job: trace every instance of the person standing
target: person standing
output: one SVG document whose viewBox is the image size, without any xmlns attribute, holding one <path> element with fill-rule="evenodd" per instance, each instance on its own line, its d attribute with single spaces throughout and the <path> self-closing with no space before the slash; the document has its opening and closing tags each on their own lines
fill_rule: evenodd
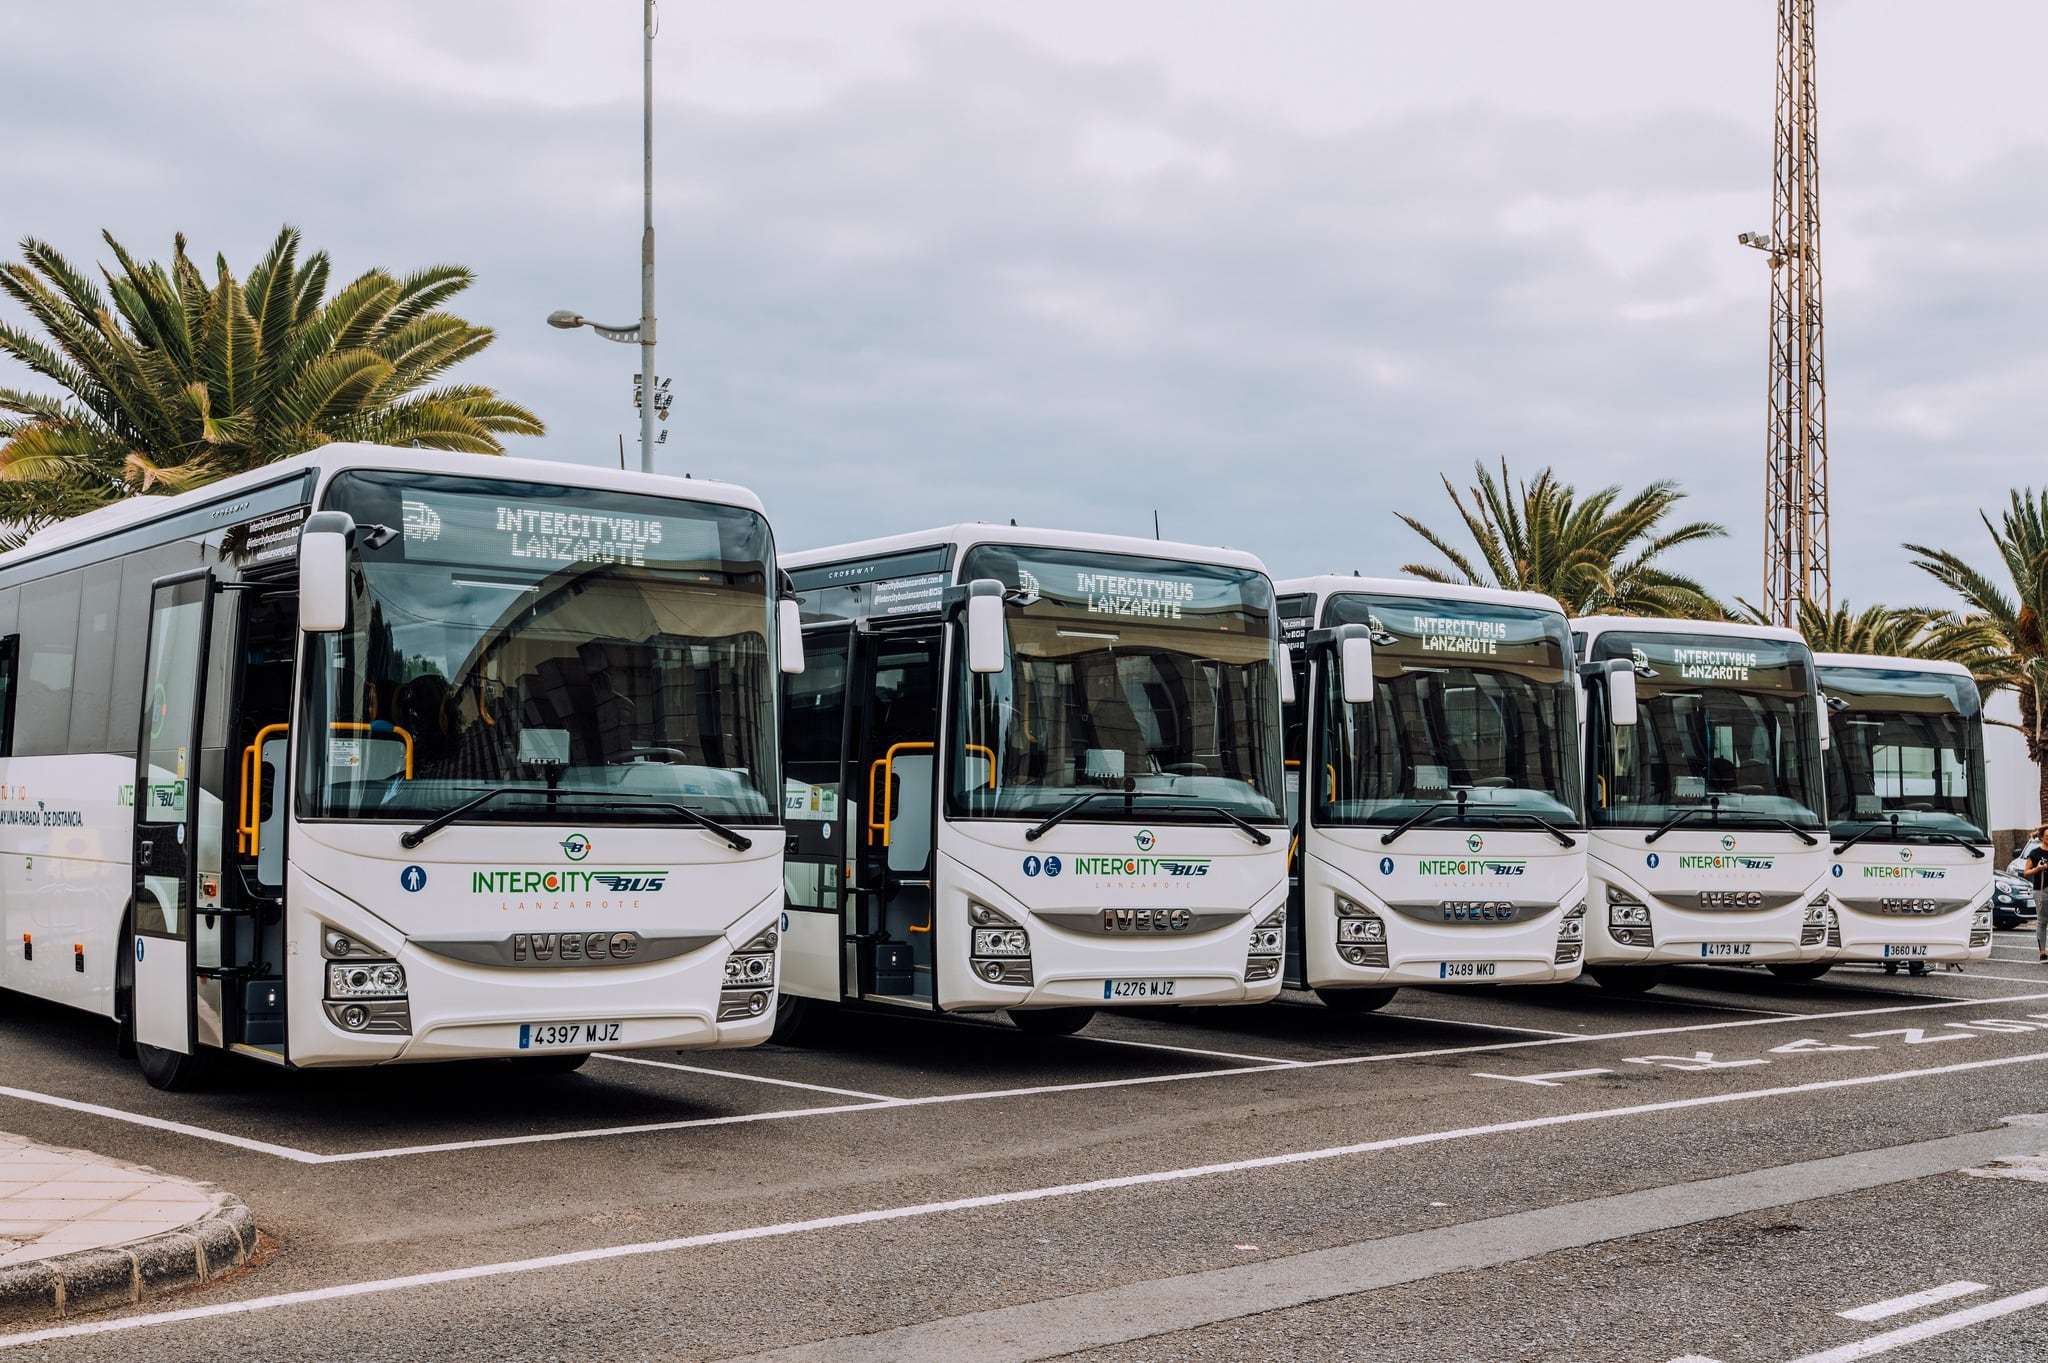
<svg viewBox="0 0 2048 1363">
<path fill-rule="evenodd" d="M 2032 888 L 2035 909 L 2037 950 L 2040 961 L 2048 961 L 2048 822 L 2036 830 L 2022 854 L 2021 873 Z"/>
</svg>

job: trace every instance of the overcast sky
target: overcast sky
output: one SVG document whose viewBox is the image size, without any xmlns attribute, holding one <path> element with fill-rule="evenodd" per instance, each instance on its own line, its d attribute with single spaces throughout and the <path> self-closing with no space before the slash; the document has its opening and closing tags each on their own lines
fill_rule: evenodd
<svg viewBox="0 0 2048 1363">
<path fill-rule="evenodd" d="M 1759 598 L 1768 268 L 1735 234 L 1769 226 L 1775 6 L 1770 0 L 1471 0 L 1423 5 L 1382 0 L 669 0 L 656 46 L 660 366 L 678 394 L 660 467 L 751 484 L 791 549 L 975 518 L 1149 535 L 1247 546 L 1278 572 L 1389 571 L 1428 553 L 1392 513 L 1449 520 L 1440 474 L 1467 483 L 1474 459 L 1556 469 L 1583 488 L 1675 476 L 1733 537 L 1678 559 L 1726 595 Z M 538 409 L 552 434 L 513 453 L 605 464 L 633 434 L 636 351 L 542 325 L 558 306 L 621 322 L 637 314 L 640 70 L 635 0 L 0 2 L 0 237 L 42 236 L 79 259 L 103 260 L 102 227 L 145 256 L 167 256 L 174 231 L 243 272 L 286 220 L 334 255 L 338 275 L 454 260 L 480 274 L 459 308 L 501 338 L 462 372 Z M 1982 552 L 1977 510 L 2048 476 L 2038 454 L 2048 403 L 2048 82 L 2048 6 L 2014 0 L 1821 0 L 1819 46 L 1836 594 L 1860 602 L 1934 600 L 1896 545 L 1908 539 Z"/>
</svg>

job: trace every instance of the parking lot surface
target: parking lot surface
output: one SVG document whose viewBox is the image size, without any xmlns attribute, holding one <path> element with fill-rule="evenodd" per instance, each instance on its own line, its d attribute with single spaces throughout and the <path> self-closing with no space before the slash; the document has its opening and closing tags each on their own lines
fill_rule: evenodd
<svg viewBox="0 0 2048 1363">
<path fill-rule="evenodd" d="M 1405 991 L 1381 1014 L 1342 1018 L 1301 997 L 1260 1009 L 1103 1015 L 1077 1038 L 1030 1038 L 1004 1023 L 845 1014 L 817 1045 L 733 1053 L 600 1056 L 572 1076 L 536 1077 L 507 1062 L 329 1074 L 236 1067 L 204 1093 L 160 1094 L 114 1053 L 107 1024 L 12 997 L 0 1005 L 0 1128 L 225 1186 L 249 1204 L 269 1239 L 257 1266 L 226 1282 L 128 1311 L 0 1334 L 0 1359 L 883 1359 L 1466 1358 L 1820 1363 L 1855 1357 L 2037 1359 L 2048 1353 L 2048 1188 L 2028 1161 L 2048 1145 L 2048 985 L 2027 934 L 2001 932 L 1994 961 L 1919 978 L 1848 967 L 1803 986 L 1742 967 L 1685 969 L 1647 997 L 1619 998 L 1587 983 L 1516 991 Z"/>
</svg>

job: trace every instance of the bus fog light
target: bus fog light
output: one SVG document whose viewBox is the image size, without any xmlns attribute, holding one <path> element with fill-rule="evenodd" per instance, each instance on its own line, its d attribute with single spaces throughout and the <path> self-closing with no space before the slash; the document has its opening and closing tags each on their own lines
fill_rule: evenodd
<svg viewBox="0 0 2048 1363">
<path fill-rule="evenodd" d="M 983 978 L 992 983 L 1000 983 L 1004 974 L 1002 962 L 994 960 L 987 960 L 979 963 L 978 969 Z"/>
<path fill-rule="evenodd" d="M 344 1026 L 351 1030 L 362 1030 L 369 1022 L 369 1011 L 359 1003 L 348 1006 L 341 1011 L 341 1016 Z"/>
<path fill-rule="evenodd" d="M 1367 962 L 1367 952 L 1363 947 L 1355 946 L 1348 946 L 1343 948 L 1341 953 L 1349 963 L 1355 966 L 1364 966 Z"/>
<path fill-rule="evenodd" d="M 403 967 L 393 962 L 330 963 L 328 969 L 328 995 L 336 999 L 363 998 L 397 998 L 406 995 L 406 979 Z"/>
<path fill-rule="evenodd" d="M 1022 957 L 1030 954 L 1029 937 L 1024 929 L 1013 927 L 975 928 L 973 932 L 972 955 L 976 957 Z"/>
</svg>

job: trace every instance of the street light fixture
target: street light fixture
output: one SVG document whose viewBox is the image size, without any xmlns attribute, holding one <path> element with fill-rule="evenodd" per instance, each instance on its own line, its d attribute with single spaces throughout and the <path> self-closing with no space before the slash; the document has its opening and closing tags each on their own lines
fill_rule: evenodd
<svg viewBox="0 0 2048 1363">
<path fill-rule="evenodd" d="M 588 326 L 601 338 L 624 344 L 638 344 L 641 349 L 641 370 L 636 382 L 636 398 L 641 414 L 641 467 L 644 472 L 654 471 L 654 425 L 657 414 L 665 421 L 669 404 L 666 382 L 655 383 L 656 322 L 654 313 L 655 247 L 652 160 L 653 109 L 652 44 L 658 25 L 656 0 L 643 0 L 643 233 L 641 251 L 641 315 L 637 324 L 621 327 L 598 323 L 569 310 L 554 311 L 547 319 L 549 325 L 566 331 Z"/>
</svg>

